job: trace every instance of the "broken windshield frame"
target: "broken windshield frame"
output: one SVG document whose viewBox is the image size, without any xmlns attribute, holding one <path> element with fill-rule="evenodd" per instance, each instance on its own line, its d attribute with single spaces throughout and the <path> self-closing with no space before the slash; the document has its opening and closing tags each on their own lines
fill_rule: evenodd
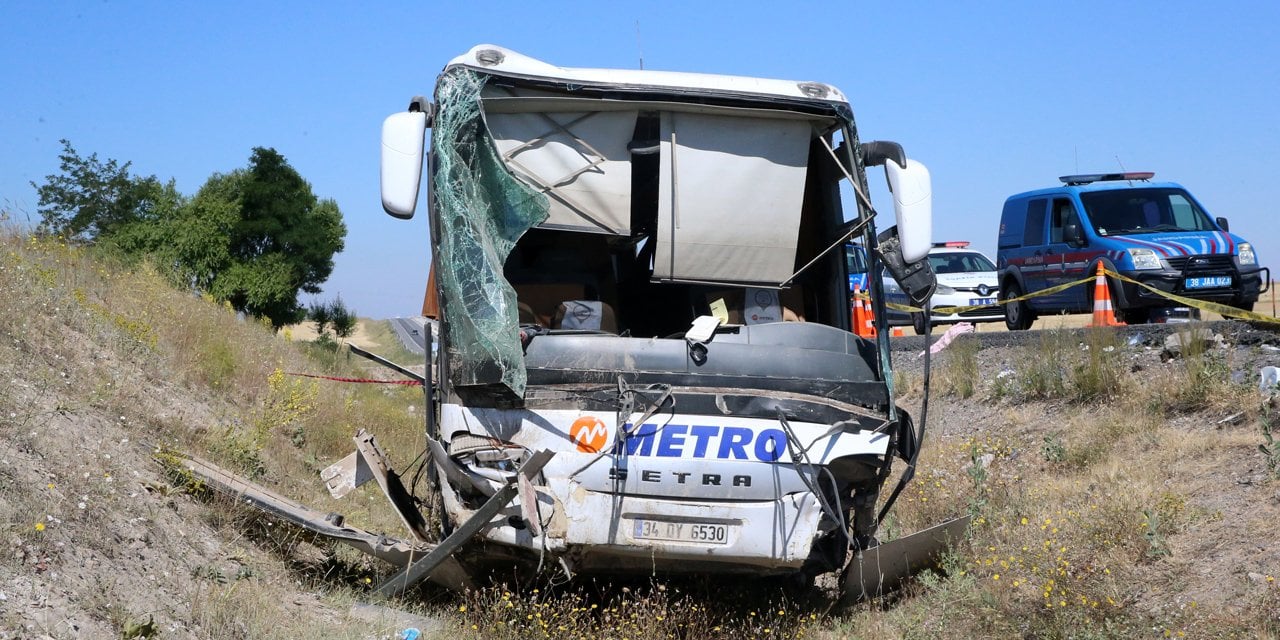
<svg viewBox="0 0 1280 640">
<path fill-rule="evenodd" d="M 825 251 L 843 224 L 839 180 L 847 178 L 859 197 L 854 206 L 864 246 L 876 246 L 865 174 L 848 104 L 766 96 L 732 96 L 651 87 L 642 89 L 566 86 L 457 68 L 445 70 L 437 87 L 431 162 L 432 237 L 444 319 L 441 343 L 443 388 L 472 387 L 499 399 L 522 396 L 526 378 L 520 343 L 551 331 L 593 332 L 634 337 L 665 338 L 682 336 L 696 316 L 714 315 L 727 324 L 806 320 L 848 331 L 847 269 L 839 252 Z M 659 175 L 678 161 L 672 154 L 665 165 L 658 162 L 663 145 L 689 144 L 690 136 L 656 136 L 660 154 L 641 144 L 665 126 L 647 106 L 668 109 L 693 123 L 734 120 L 719 136 L 732 146 L 761 136 L 742 137 L 740 123 L 764 116 L 804 134 L 804 155 L 781 165 L 798 167 L 804 202 L 796 199 L 791 221 L 764 225 L 775 232 L 794 228 L 793 255 L 771 267 L 778 276 L 750 280 L 729 278 L 691 279 L 656 273 L 663 215 L 650 222 Z M 612 233 L 596 227 L 570 230 L 547 224 L 547 208 L 524 210 L 582 176 L 595 177 L 610 150 L 571 131 L 585 107 L 597 104 L 606 112 L 632 111 L 638 127 L 616 161 L 643 175 L 633 177 L 628 218 L 611 218 L 627 225 Z M 524 170 L 538 169 L 525 161 L 513 176 L 509 158 L 531 147 L 521 136 L 542 139 L 544 148 L 563 133 L 557 144 L 582 147 L 593 170 L 545 170 L 546 180 L 528 180 Z M 509 143 L 499 144 L 489 134 L 497 114 L 525 114 L 541 123 L 514 130 Z M 734 189 L 697 193 L 703 207 L 722 212 Z M 818 263 L 791 287 L 778 289 L 779 281 L 806 260 Z M 747 179 L 722 170 L 704 176 L 703 181 L 733 176 L 746 188 L 770 182 L 766 176 Z M 876 378 L 887 378 L 888 337 L 878 340 Z M 545 115 L 520 104 L 519 93 L 538 88 L 530 101 L 554 105 Z M 703 233 L 712 238 L 756 225 L 725 226 L 720 217 Z M 503 103 L 492 115 L 485 112 L 491 95 Z M 729 158 L 754 158 L 750 145 Z M 872 295 L 882 299 L 878 278 L 871 279 Z M 644 118 L 652 118 L 654 130 L 641 134 Z M 737 252 L 748 246 L 730 241 L 722 246 Z M 837 131 L 843 145 L 834 151 L 830 142 Z M 868 256 L 877 275 L 879 256 Z M 504 210 L 501 218 L 478 212 Z M 809 123 L 799 130 L 787 123 Z M 546 96 L 551 89 L 566 97 Z"/>
</svg>

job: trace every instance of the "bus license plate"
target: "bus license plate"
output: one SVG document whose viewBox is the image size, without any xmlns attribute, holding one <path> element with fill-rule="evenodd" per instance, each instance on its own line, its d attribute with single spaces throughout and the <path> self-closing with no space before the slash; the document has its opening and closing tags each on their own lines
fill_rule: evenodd
<svg viewBox="0 0 1280 640">
<path fill-rule="evenodd" d="M 1232 284 L 1232 277 L 1228 276 L 1219 276 L 1215 277 L 1198 277 L 1186 278 L 1185 283 L 1185 288 L 1192 289 L 1230 287 Z"/>
<path fill-rule="evenodd" d="M 996 298 L 973 298 L 969 300 L 969 305 L 971 306 L 994 305 L 996 302 Z"/>
<path fill-rule="evenodd" d="M 723 545 L 728 543 L 729 525 L 711 523 L 673 522 L 635 519 L 633 523 L 633 538 L 639 540 L 655 540 Z"/>
</svg>

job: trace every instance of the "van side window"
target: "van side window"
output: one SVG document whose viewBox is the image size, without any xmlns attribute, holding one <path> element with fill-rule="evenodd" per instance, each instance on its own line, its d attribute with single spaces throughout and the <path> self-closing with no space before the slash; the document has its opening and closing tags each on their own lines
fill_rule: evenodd
<svg viewBox="0 0 1280 640">
<path fill-rule="evenodd" d="M 1050 243 L 1064 243 L 1064 238 L 1063 229 L 1067 224 L 1078 223 L 1078 217 L 1071 201 L 1066 199 L 1054 199 L 1050 229 Z"/>
<path fill-rule="evenodd" d="M 1027 221 L 1024 232 L 1023 246 L 1037 246 L 1044 243 L 1045 215 L 1047 199 L 1034 199 L 1029 202 L 1027 212 Z"/>
</svg>

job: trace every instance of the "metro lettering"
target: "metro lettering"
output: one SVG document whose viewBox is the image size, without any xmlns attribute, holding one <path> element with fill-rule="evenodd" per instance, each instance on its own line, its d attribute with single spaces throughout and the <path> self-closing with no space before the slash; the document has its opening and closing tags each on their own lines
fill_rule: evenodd
<svg viewBox="0 0 1280 640">
<path fill-rule="evenodd" d="M 785 433 L 780 430 L 775 429 L 771 429 L 762 432 L 756 441 L 754 451 L 756 458 L 762 461 L 775 461 L 780 458 L 787 441 Z"/>
<path fill-rule="evenodd" d="M 705 457 L 710 438 L 719 433 L 719 427 L 713 426 L 703 426 L 695 425 L 690 430 L 690 435 L 695 439 L 694 444 L 693 457 L 700 458 Z"/>
<path fill-rule="evenodd" d="M 740 486 L 747 487 L 751 487 L 751 477 L 746 475 L 734 475 L 733 478 L 733 486 L 736 487 Z"/>
<path fill-rule="evenodd" d="M 703 474 L 702 479 L 702 484 L 705 486 L 720 486 L 720 474 Z"/>
<path fill-rule="evenodd" d="M 660 472 L 652 470 L 644 470 L 641 474 L 641 480 L 645 482 L 660 482 Z"/>
<path fill-rule="evenodd" d="M 729 454 L 733 453 L 733 459 L 747 460 L 746 449 L 745 445 L 750 442 L 754 434 L 751 429 L 739 427 L 724 427 L 717 458 L 726 459 L 730 458 Z"/>
<path fill-rule="evenodd" d="M 788 440 L 786 433 L 779 429 L 754 429 L 747 427 L 731 426 L 645 423 L 638 426 L 627 424 L 620 430 L 625 443 L 617 449 L 628 455 L 665 458 L 714 458 L 724 460 L 749 460 L 765 462 L 777 462 L 787 452 Z"/>
<path fill-rule="evenodd" d="M 688 429 L 688 425 L 668 424 L 662 429 L 657 451 L 657 457 L 680 457 L 681 453 L 681 449 L 685 441 L 684 435 Z"/>
<path fill-rule="evenodd" d="M 627 455 L 632 455 L 651 456 L 654 442 L 654 436 L 658 431 L 658 424 L 647 423 L 640 425 L 634 432 L 630 432 L 632 425 L 629 423 L 624 426 L 624 432 L 629 434 L 626 438 L 626 451 Z"/>
</svg>

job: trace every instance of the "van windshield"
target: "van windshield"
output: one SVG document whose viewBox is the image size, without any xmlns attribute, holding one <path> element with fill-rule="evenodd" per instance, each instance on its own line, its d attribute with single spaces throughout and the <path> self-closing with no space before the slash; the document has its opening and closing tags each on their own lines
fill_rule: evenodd
<svg viewBox="0 0 1280 640">
<path fill-rule="evenodd" d="M 1097 233 L 1102 236 L 1126 234 L 1183 231 L 1208 231 L 1217 229 L 1208 216 L 1184 190 L 1175 188 L 1135 188 L 1080 193 L 1080 198 Z"/>
</svg>

